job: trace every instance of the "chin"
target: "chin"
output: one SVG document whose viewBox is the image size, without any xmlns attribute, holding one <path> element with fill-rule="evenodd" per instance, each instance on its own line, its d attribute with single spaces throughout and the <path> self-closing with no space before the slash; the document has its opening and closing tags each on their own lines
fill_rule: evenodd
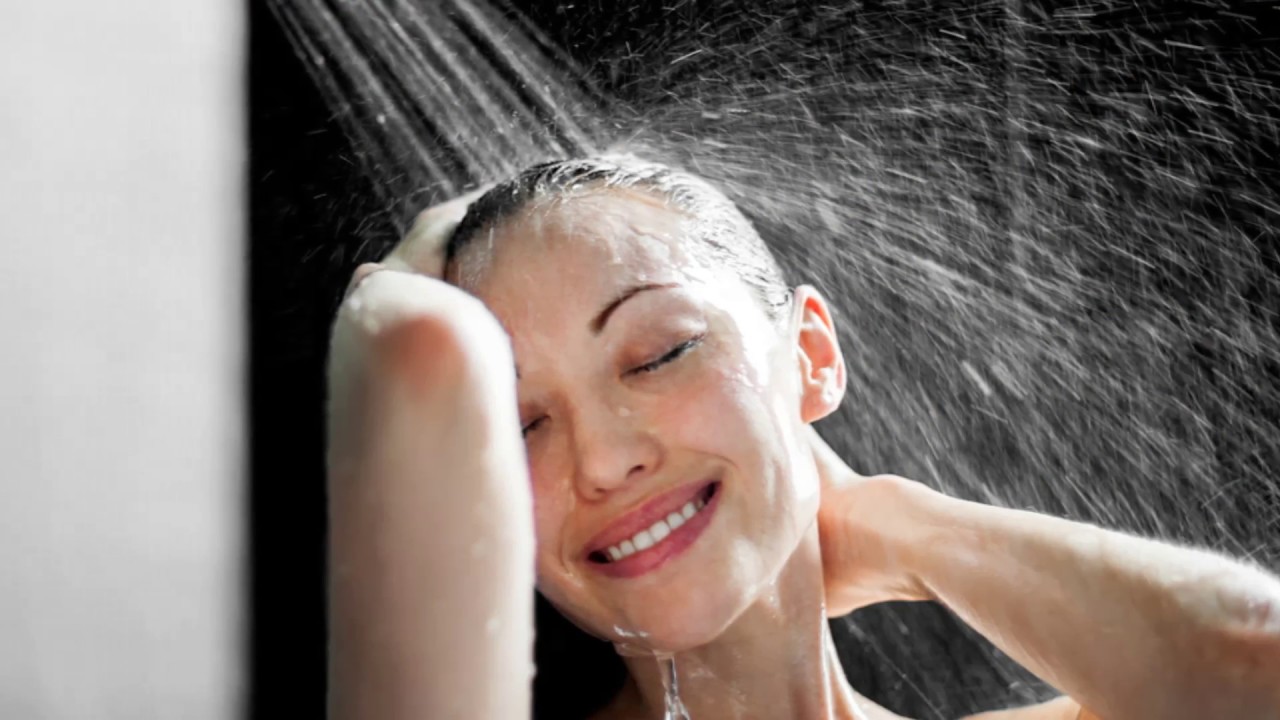
<svg viewBox="0 0 1280 720">
<path fill-rule="evenodd" d="M 778 573 L 793 547 L 787 535 L 747 539 L 744 533 L 732 531 L 748 523 L 737 521 L 738 510 L 731 500 L 720 506 L 721 495 L 715 493 L 707 505 L 717 514 L 705 533 L 688 550 L 637 576 L 617 578 L 603 573 L 585 575 L 589 579 L 573 587 L 554 582 L 543 591 L 565 615 L 592 634 L 618 644 L 626 644 L 624 655 L 633 651 L 661 653 L 683 652 L 715 642 L 759 597 L 762 591 L 777 581 Z"/>
<path fill-rule="evenodd" d="M 645 646 L 660 652 L 682 652 L 706 645 L 717 639 L 733 622 L 750 602 L 749 598 L 710 598 L 692 592 L 687 594 L 672 594 L 661 604 L 636 615 L 636 625 L 646 631 Z"/>
<path fill-rule="evenodd" d="M 591 635 L 614 643 L 627 645 L 622 654 L 682 652 L 708 644 L 720 636 L 752 601 L 749 593 L 732 591 L 723 582 L 713 589 L 706 582 L 671 582 L 672 588 L 651 587 L 640 589 L 629 597 L 607 609 L 598 606 L 593 612 L 580 606 L 573 608 L 544 592 L 561 613 Z"/>
</svg>

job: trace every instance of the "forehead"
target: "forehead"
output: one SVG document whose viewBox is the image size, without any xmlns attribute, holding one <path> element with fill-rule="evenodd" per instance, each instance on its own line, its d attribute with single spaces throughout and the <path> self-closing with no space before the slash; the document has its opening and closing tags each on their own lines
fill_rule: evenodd
<svg viewBox="0 0 1280 720">
<path fill-rule="evenodd" d="M 624 189 L 602 189 L 566 196 L 528 208 L 474 238 L 456 262 L 456 282 L 485 301 L 501 317 L 515 306 L 526 306 L 556 299 L 572 303 L 600 297 L 637 284 L 660 283 L 705 284 L 711 276 L 687 239 L 692 219 L 663 200 L 643 191 Z"/>
</svg>

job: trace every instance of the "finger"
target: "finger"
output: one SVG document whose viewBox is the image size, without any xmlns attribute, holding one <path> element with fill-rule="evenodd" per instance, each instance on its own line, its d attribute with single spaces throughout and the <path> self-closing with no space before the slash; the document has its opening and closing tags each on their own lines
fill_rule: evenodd
<svg viewBox="0 0 1280 720">
<path fill-rule="evenodd" d="M 465 216 L 468 209 L 473 202 L 490 189 L 493 185 L 487 185 L 448 201 L 431 207 L 419 213 L 407 234 L 392 252 L 390 257 L 398 259 L 417 272 L 433 277 L 442 277 L 444 268 L 446 244 L 453 231 Z"/>
</svg>

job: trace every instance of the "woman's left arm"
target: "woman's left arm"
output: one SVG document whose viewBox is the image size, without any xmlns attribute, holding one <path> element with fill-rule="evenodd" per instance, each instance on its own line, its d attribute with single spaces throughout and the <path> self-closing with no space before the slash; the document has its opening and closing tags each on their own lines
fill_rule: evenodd
<svg viewBox="0 0 1280 720">
<path fill-rule="evenodd" d="M 839 585 L 870 577 L 902 598 L 940 601 L 1020 663 L 1099 716 L 1109 720 L 1202 718 L 1280 719 L 1280 580 L 1258 569 L 1209 552 L 1173 546 L 1044 515 L 953 499 L 912 481 L 889 476 L 861 479 L 822 446 L 815 452 L 826 482 L 820 521 L 827 574 L 840 611 Z M 877 569 L 852 568 L 868 561 Z"/>
</svg>

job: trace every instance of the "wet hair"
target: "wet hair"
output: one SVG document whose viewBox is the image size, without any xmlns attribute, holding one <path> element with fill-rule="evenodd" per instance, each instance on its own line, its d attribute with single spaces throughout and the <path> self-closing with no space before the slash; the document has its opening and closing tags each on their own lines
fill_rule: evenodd
<svg viewBox="0 0 1280 720">
<path fill-rule="evenodd" d="M 536 165 L 494 186 L 474 201 L 446 244 L 445 259 L 447 266 L 478 236 L 492 231 L 504 221 L 531 207 L 557 202 L 576 195 L 612 188 L 641 190 L 659 198 L 694 220 L 692 235 L 706 251 L 710 266 L 731 269 L 754 292 L 769 319 L 778 320 L 790 303 L 791 291 L 774 256 L 751 223 L 732 201 L 706 181 L 690 173 L 630 155 L 604 155 L 594 157 L 553 161 Z"/>
</svg>

